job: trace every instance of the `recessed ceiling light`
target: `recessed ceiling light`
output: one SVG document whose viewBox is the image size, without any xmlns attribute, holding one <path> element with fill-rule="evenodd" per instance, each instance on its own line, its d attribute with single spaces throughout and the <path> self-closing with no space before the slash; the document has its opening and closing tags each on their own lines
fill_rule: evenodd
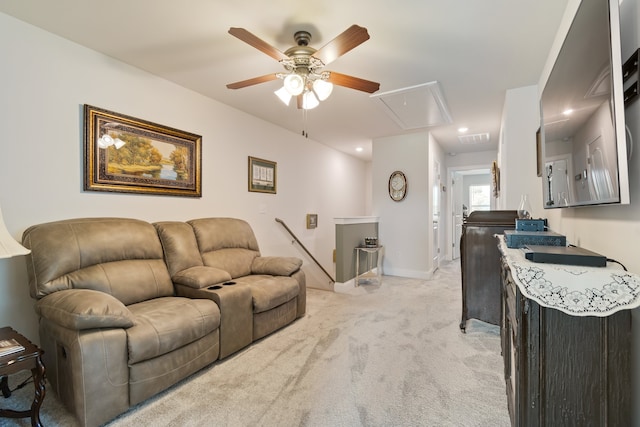
<svg viewBox="0 0 640 427">
<path fill-rule="evenodd" d="M 356 150 L 358 152 L 362 152 L 363 150 L 363 148 L 361 147 L 357 147 Z"/>
<path fill-rule="evenodd" d="M 459 129 L 458 127 L 458 132 L 460 133 L 464 133 L 468 131 L 469 129 L 466 127 L 460 127 Z"/>
</svg>

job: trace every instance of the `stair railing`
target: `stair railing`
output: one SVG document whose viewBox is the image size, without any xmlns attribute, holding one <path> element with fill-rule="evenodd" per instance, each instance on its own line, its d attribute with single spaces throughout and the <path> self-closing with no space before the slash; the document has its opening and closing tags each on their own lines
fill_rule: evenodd
<svg viewBox="0 0 640 427">
<path fill-rule="evenodd" d="M 331 283 L 335 283 L 335 280 L 315 258 L 293 232 L 285 223 L 284 221 L 278 218 L 275 218 L 275 221 L 281 224 L 294 239 L 309 256 L 322 271 L 328 276 L 331 281 Z"/>
</svg>

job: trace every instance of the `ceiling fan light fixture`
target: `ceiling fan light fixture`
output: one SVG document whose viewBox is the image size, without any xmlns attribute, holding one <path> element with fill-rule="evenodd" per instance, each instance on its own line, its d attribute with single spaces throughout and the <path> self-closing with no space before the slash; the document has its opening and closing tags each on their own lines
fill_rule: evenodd
<svg viewBox="0 0 640 427">
<path fill-rule="evenodd" d="M 313 84 L 313 90 L 320 101 L 324 101 L 332 94 L 333 84 L 321 79 L 316 79 Z"/>
<path fill-rule="evenodd" d="M 274 92 L 274 93 L 284 104 L 288 106 L 290 103 L 292 96 L 288 91 L 286 87 L 285 88 L 284 86 L 279 89 Z"/>
<path fill-rule="evenodd" d="M 313 91 L 306 91 L 303 96 L 302 108 L 306 110 L 309 110 L 317 107 L 320 103 Z"/>
<path fill-rule="evenodd" d="M 292 96 L 296 96 L 300 95 L 303 91 L 305 86 L 305 82 L 303 77 L 295 73 L 291 73 L 285 77 L 284 82 L 284 86 L 289 94 Z"/>
<path fill-rule="evenodd" d="M 366 28 L 356 25 L 352 25 L 319 49 L 310 48 L 311 34 L 305 30 L 298 31 L 293 35 L 296 45 L 283 52 L 243 28 L 231 27 L 228 33 L 266 54 L 280 63 L 286 71 L 285 73 L 272 73 L 225 85 L 230 89 L 237 89 L 271 81 L 277 79 L 283 79 L 283 88 L 274 93 L 288 106 L 293 96 L 297 98 L 296 104 L 299 109 L 313 109 L 330 96 L 334 85 L 366 92 L 370 94 L 379 90 L 380 84 L 375 82 L 331 71 L 321 71 L 324 67 L 366 41 L 370 38 Z"/>
</svg>

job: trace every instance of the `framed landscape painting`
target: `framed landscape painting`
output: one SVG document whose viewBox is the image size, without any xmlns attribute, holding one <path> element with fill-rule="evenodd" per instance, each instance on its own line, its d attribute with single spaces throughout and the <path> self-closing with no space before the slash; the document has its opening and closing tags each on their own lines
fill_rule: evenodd
<svg viewBox="0 0 640 427">
<path fill-rule="evenodd" d="M 84 181 L 84 189 L 90 191 L 104 191 L 178 196 L 201 197 L 201 136 L 84 104 L 84 158 L 85 162 Z"/>
</svg>

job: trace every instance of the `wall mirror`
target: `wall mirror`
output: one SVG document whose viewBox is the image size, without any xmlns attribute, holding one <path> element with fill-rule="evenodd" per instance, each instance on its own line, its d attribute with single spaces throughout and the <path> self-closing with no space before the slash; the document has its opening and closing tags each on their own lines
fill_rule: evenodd
<svg viewBox="0 0 640 427">
<path fill-rule="evenodd" d="M 619 203 L 629 203 L 627 161 L 622 84 L 622 65 L 620 49 L 620 33 L 618 1 L 581 1 L 541 96 L 541 123 L 543 202 L 545 208 L 552 208 Z"/>
</svg>

